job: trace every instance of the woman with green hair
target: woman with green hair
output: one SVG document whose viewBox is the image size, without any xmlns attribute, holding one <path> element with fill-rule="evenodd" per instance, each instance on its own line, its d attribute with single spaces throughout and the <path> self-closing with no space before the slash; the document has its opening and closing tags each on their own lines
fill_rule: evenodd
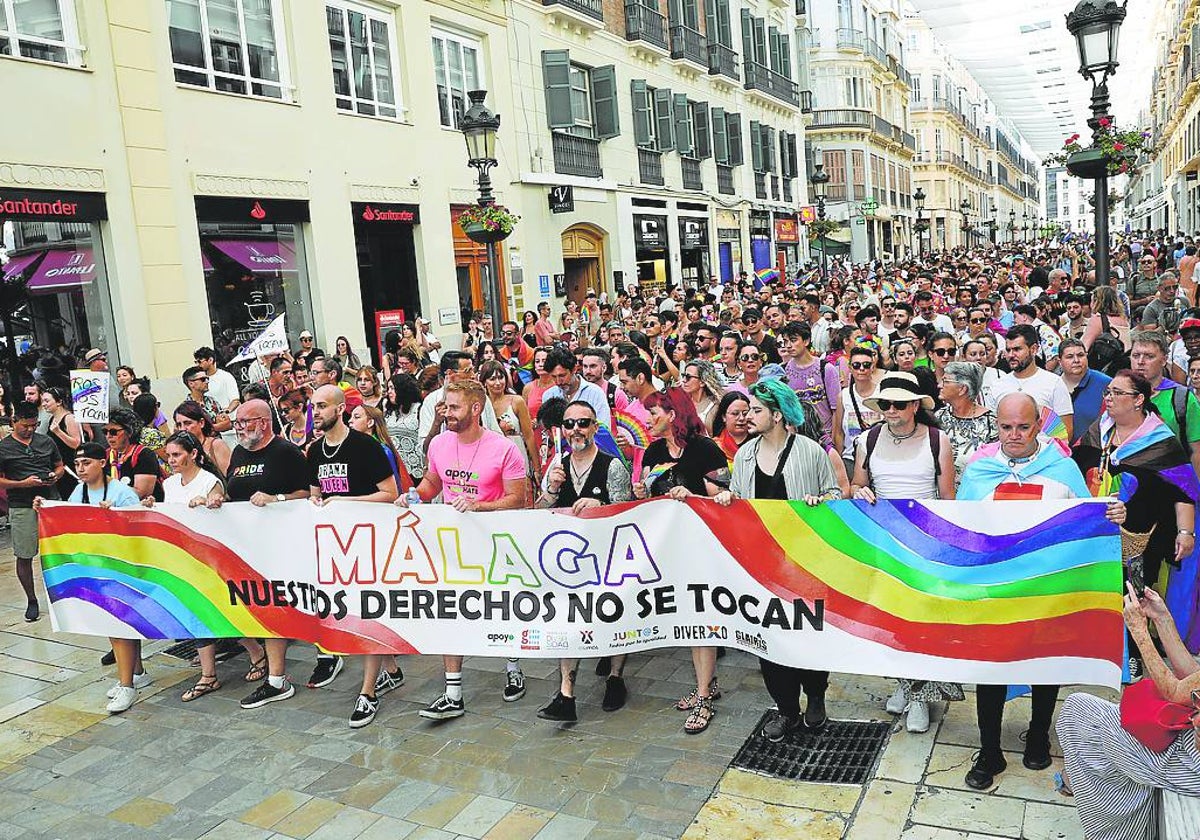
<svg viewBox="0 0 1200 840">
<path fill-rule="evenodd" d="M 805 424 L 806 414 L 802 403 L 787 384 L 779 380 L 763 380 L 750 387 L 749 422 L 752 437 L 736 452 L 730 488 L 714 497 L 719 504 L 728 505 L 735 499 L 803 499 L 809 506 L 843 497 L 826 452 L 818 443 L 793 431 Z M 780 712 L 763 726 L 763 736 L 773 742 L 780 742 L 801 727 L 817 732 L 828 720 L 824 702 L 829 673 L 779 664 L 760 657 L 760 665 L 766 687 Z M 801 692 L 808 698 L 802 717 L 800 707 Z"/>
</svg>

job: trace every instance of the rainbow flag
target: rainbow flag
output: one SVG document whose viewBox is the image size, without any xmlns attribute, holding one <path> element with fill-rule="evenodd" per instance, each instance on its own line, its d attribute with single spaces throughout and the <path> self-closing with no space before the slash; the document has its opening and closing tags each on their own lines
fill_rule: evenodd
<svg viewBox="0 0 1200 840">
<path fill-rule="evenodd" d="M 640 419 L 625 411 L 619 410 L 612 410 L 612 425 L 614 430 L 622 430 L 628 434 L 633 447 L 646 448 L 652 440 L 649 429 Z"/>
<path fill-rule="evenodd" d="M 1057 443 L 1066 455 L 1070 455 L 1070 441 L 1065 423 L 1059 415 L 1048 406 L 1044 406 L 1041 411 L 1041 433 Z"/>
</svg>

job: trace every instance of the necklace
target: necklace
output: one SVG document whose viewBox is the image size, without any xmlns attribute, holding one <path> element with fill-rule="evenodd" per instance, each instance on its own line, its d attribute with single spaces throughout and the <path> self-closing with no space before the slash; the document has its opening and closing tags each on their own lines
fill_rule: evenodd
<svg viewBox="0 0 1200 840">
<path fill-rule="evenodd" d="M 919 424 L 915 424 L 913 429 L 908 434 L 898 435 L 892 431 L 890 427 L 888 427 L 888 432 L 893 441 L 893 445 L 898 445 L 902 442 L 911 438 L 916 434 L 919 428 Z"/>
<path fill-rule="evenodd" d="M 582 487 L 586 484 L 587 479 L 594 465 L 595 457 L 594 452 L 591 458 L 585 469 L 581 471 L 577 470 L 573 456 L 568 458 L 569 468 L 571 475 L 573 485 L 577 494 L 581 491 Z"/>
<path fill-rule="evenodd" d="M 465 470 L 462 470 L 462 459 L 458 436 L 456 434 L 455 439 L 455 446 L 457 466 L 460 472 L 466 474 L 460 476 L 464 483 L 473 476 L 472 468 L 475 459 L 478 454 L 482 440 L 482 436 L 474 445 L 474 450 Z"/>
<path fill-rule="evenodd" d="M 323 436 L 321 440 L 322 446 L 322 453 L 326 459 L 331 459 L 336 456 L 350 435 L 348 433 L 337 446 L 330 452 L 327 446 L 327 438 Z"/>
</svg>

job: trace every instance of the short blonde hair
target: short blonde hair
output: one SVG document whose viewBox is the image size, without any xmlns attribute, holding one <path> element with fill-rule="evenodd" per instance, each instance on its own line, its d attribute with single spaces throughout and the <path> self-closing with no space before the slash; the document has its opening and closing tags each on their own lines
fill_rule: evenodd
<svg viewBox="0 0 1200 840">
<path fill-rule="evenodd" d="M 444 393 L 459 393 L 465 396 L 468 402 L 473 402 L 477 403 L 482 407 L 486 402 L 487 398 L 482 384 L 476 380 L 472 379 L 464 379 L 446 384 L 444 388 Z"/>
</svg>

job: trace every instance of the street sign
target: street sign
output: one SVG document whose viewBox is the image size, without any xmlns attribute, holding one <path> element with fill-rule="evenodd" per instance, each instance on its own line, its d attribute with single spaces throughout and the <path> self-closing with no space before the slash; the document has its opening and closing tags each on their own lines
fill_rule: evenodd
<svg viewBox="0 0 1200 840">
<path fill-rule="evenodd" d="M 538 276 L 539 284 L 539 291 L 541 298 L 549 297 L 550 293 L 550 275 L 543 274 Z"/>
<path fill-rule="evenodd" d="M 870 214 L 879 207 L 878 202 L 874 199 L 868 199 L 859 205 L 860 211 L 865 214 Z"/>
<path fill-rule="evenodd" d="M 860 217 L 855 219 L 855 223 L 858 225 L 865 225 L 865 219 Z"/>
<path fill-rule="evenodd" d="M 549 191 L 548 198 L 549 208 L 552 213 L 568 213 L 574 211 L 573 187 L 570 185 L 552 186 Z"/>
</svg>

